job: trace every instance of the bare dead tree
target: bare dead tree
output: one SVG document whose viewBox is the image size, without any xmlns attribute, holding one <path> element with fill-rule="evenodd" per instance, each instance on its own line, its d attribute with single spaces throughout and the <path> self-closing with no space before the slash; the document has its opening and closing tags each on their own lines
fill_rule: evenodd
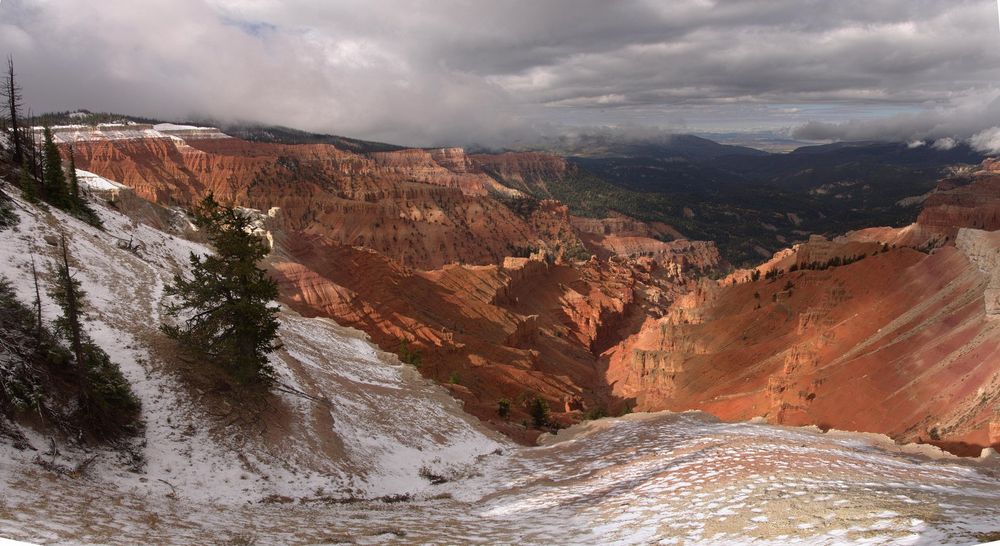
<svg viewBox="0 0 1000 546">
<path fill-rule="evenodd" d="M 41 293 L 35 261 L 33 253 L 31 256 L 31 264 L 35 293 L 35 298 L 34 305 L 36 313 L 36 323 L 35 327 L 36 331 L 36 339 L 40 341 L 43 327 L 42 316 Z"/>
<path fill-rule="evenodd" d="M 21 164 L 24 158 L 24 152 L 22 144 L 23 133 L 19 130 L 20 113 L 22 106 L 23 98 L 21 89 L 16 83 L 13 60 L 12 56 L 8 56 L 8 65 L 6 75 L 0 95 L 5 99 L 14 148 L 14 154 L 13 159 L 16 164 Z"/>
<path fill-rule="evenodd" d="M 38 136 L 34 130 L 30 125 L 21 124 L 19 129 L 20 133 L 19 141 L 24 159 L 27 163 L 26 168 L 30 168 L 33 175 L 37 180 L 42 180 L 43 176 L 43 171 L 42 167 L 43 161 L 38 140 Z M 35 117 L 29 108 L 27 118 L 30 120 Z"/>
</svg>

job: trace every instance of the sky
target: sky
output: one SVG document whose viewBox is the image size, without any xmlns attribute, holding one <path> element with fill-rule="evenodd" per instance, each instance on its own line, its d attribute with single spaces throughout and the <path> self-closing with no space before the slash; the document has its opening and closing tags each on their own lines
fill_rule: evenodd
<svg viewBox="0 0 1000 546">
<path fill-rule="evenodd" d="M 281 0 L 1 0 L 0 5 L 0 53 L 12 55 L 27 102 L 35 112 L 89 109 L 175 120 L 204 119 L 258 122 L 416 146 L 526 144 L 548 137 L 597 129 L 639 134 L 683 132 L 769 132 L 801 139 L 832 140 L 887 139 L 943 147 L 962 141 L 1000 153 L 1000 24 L 995 0 Z"/>
</svg>

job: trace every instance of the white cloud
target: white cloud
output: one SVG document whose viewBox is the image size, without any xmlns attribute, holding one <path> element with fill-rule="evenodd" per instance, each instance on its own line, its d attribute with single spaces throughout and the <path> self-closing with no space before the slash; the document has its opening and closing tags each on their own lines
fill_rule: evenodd
<svg viewBox="0 0 1000 546">
<path fill-rule="evenodd" d="M 970 140 L 970 145 L 978 151 L 993 154 L 1000 154 L 1000 127 L 992 127 L 974 135 Z"/>
<path fill-rule="evenodd" d="M 0 53 L 13 52 L 30 104 L 37 111 L 89 108 L 181 119 L 199 115 L 277 123 L 313 130 L 420 145 L 475 141 L 498 142 L 532 133 L 535 126 L 629 124 L 713 126 L 794 124 L 809 119 L 827 124 L 810 128 L 832 134 L 861 128 L 856 124 L 834 129 L 828 123 L 904 110 L 932 113 L 960 107 L 967 96 L 984 96 L 1000 78 L 1000 57 L 992 0 L 749 0 L 734 2 L 628 0 L 612 3 L 601 0 L 513 0 L 509 2 L 322 0 L 7 0 L 0 4 Z M 902 136 L 903 140 L 969 136 L 943 134 L 922 125 Z M 881 125 L 891 132 L 897 120 Z"/>
<path fill-rule="evenodd" d="M 855 120 L 837 123 L 809 122 L 797 128 L 792 134 L 798 138 L 810 139 L 863 140 L 881 139 L 901 142 L 932 141 L 937 149 L 949 149 L 961 141 L 968 141 L 975 135 L 993 126 L 1000 118 L 1000 91 L 988 89 L 982 93 L 953 98 L 953 104 L 924 109 L 920 111 L 873 119 Z"/>
<path fill-rule="evenodd" d="M 953 138 L 949 137 L 945 137 L 936 140 L 933 144 L 933 148 L 938 149 L 936 150 L 946 151 L 954 149 L 959 143 Z"/>
</svg>

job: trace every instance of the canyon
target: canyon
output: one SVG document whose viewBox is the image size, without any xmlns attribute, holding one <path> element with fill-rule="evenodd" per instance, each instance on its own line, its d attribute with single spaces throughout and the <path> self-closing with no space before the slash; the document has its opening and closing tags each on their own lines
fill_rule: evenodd
<svg viewBox="0 0 1000 546">
<path fill-rule="evenodd" d="M 995 163 L 987 162 L 963 185 L 938 192 L 928 199 L 916 223 L 905 228 L 860 230 L 829 240 L 817 236 L 778 254 L 755 271 L 737 271 L 719 283 L 703 283 L 702 289 L 675 304 L 664 318 L 647 321 L 640 332 L 610 352 L 609 382 L 620 397 L 634 397 L 642 410 L 699 408 L 731 421 L 763 416 L 773 422 L 886 433 L 901 441 L 928 442 L 968 456 L 1000 441 L 1000 327 L 997 298 L 1000 240 L 993 231 L 1000 177 Z"/>
<path fill-rule="evenodd" d="M 958 458 L 929 446 L 897 445 L 887 437 L 751 422 L 725 423 L 703 412 L 645 413 L 591 420 L 542 437 L 540 446 L 523 447 L 485 427 L 454 400 L 454 394 L 370 343 L 367 334 L 322 317 L 305 317 L 285 306 L 278 314 L 282 347 L 270 357 L 280 380 L 262 401 L 233 396 L 205 376 L 205 362 L 181 363 L 158 330 L 168 282 L 185 267 L 189 252 L 208 253 L 181 214 L 136 197 L 125 187 L 81 170 L 81 183 L 93 198 L 101 229 L 57 209 L 12 198 L 19 217 L 18 226 L 0 231 L 0 273 L 26 302 L 34 292 L 31 265 L 51 261 L 59 251 L 47 241 L 70 239 L 76 277 L 88 294 L 87 332 L 111 355 L 141 400 L 144 428 L 135 436 L 110 445 L 85 444 L 19 420 L 5 424 L 0 450 L 0 482 L 4 493 L 0 525 L 4 537 L 39 543 L 273 544 L 478 542 L 647 544 L 651 537 L 668 536 L 694 543 L 773 543 L 820 544 L 929 541 L 938 544 L 967 544 L 997 537 L 999 487 L 996 457 Z M 521 305 L 536 275 L 567 272 L 541 259 L 509 258 L 498 268 L 484 265 L 414 271 L 384 260 L 404 273 L 404 282 L 478 283 L 461 294 L 495 294 L 500 307 Z M 971 231 L 958 242 L 987 270 L 996 262 L 992 236 Z M 277 214 L 258 213 L 257 227 L 271 235 L 277 250 L 290 243 L 266 229 Z M 690 293 L 669 296 L 674 301 L 697 302 L 704 278 Z M 46 316 L 54 316 L 56 303 L 44 292 L 40 303 Z M 573 334 L 605 344 L 599 331 L 578 329 Z M 518 335 L 530 336 L 538 325 L 527 321 Z M 343 269 L 352 255 L 336 254 Z"/>
<path fill-rule="evenodd" d="M 563 158 L 542 152 L 466 153 L 459 148 L 356 151 L 329 144 L 285 144 L 244 141 L 212 129 L 161 125 L 56 129 L 64 153 L 72 147 L 77 167 L 124 186 L 139 199 L 114 196 L 124 211 L 149 218 L 143 200 L 165 207 L 189 207 L 207 194 L 258 212 L 274 248 L 267 265 L 280 284 L 283 303 L 305 316 L 324 316 L 365 331 L 382 349 L 411 356 L 423 375 L 446 385 L 467 411 L 515 439 L 531 443 L 540 432 L 528 423 L 528 406 L 536 396 L 548 401 L 554 424 L 568 425 L 590 415 L 636 411 L 700 409 L 731 421 L 761 417 L 775 423 L 886 433 L 899 440 L 929 442 L 961 454 L 978 454 L 982 448 L 1000 443 L 1000 334 L 997 329 L 997 248 L 1000 169 L 990 161 L 957 180 L 944 179 L 926 199 L 916 223 L 906 227 L 865 229 L 830 238 L 815 236 L 778 253 L 755 269 L 731 271 L 713 242 L 687 240 L 676 228 L 612 213 L 603 218 L 575 217 L 557 200 L 530 198 L 579 169 Z M 497 413 L 500 400 L 512 401 L 510 416 Z"/>
</svg>

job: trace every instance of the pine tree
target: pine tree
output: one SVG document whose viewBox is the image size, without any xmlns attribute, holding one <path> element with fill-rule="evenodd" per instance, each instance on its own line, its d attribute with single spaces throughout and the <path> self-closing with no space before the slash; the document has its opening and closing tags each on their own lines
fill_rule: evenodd
<svg viewBox="0 0 1000 546">
<path fill-rule="evenodd" d="M 30 168 L 35 180 L 43 181 L 42 165 L 43 161 L 39 154 L 39 147 L 37 135 L 31 126 L 22 126 L 20 129 L 21 132 L 20 141 L 24 156 L 24 163 Z M 29 108 L 27 119 L 34 119 L 33 114 Z M 44 198 L 44 188 L 43 190 L 43 200 Z"/>
<path fill-rule="evenodd" d="M 83 345 L 83 335 L 81 323 L 81 310 L 84 304 L 85 293 L 82 291 L 80 282 L 72 277 L 69 265 L 69 254 L 65 234 L 61 241 L 61 252 L 60 261 L 55 271 L 55 282 L 50 294 L 62 310 L 64 314 L 56 320 L 56 329 L 65 336 L 70 343 L 77 367 L 82 368 L 85 364 Z"/>
<path fill-rule="evenodd" d="M 13 200 L 4 192 L 0 189 L 0 230 L 5 229 L 14 225 L 20 220 L 15 211 Z"/>
<path fill-rule="evenodd" d="M 74 376 L 78 382 L 80 418 L 89 431 L 101 437 L 115 437 L 136 432 L 140 425 L 140 403 L 118 367 L 103 350 L 90 339 L 82 329 L 82 323 L 85 317 L 86 296 L 79 281 L 74 278 L 70 269 L 68 245 L 64 234 L 61 243 L 61 255 L 54 273 L 55 280 L 50 294 L 62 310 L 62 315 L 55 320 L 56 331 L 69 342 L 74 362 Z"/>
<path fill-rule="evenodd" d="M 196 226 L 204 230 L 216 252 L 208 256 L 190 255 L 191 279 L 176 275 L 173 284 L 166 288 L 166 293 L 179 301 L 168 306 L 167 314 L 184 322 L 181 326 L 163 325 L 164 332 L 182 343 L 196 354 L 219 366 L 240 383 L 268 385 L 274 377 L 266 355 L 278 348 L 276 314 L 279 309 L 268 304 L 278 296 L 277 284 L 256 264 L 270 252 L 267 243 L 251 231 L 252 221 L 247 215 L 230 207 L 221 206 L 210 194 L 194 210 Z"/>
<path fill-rule="evenodd" d="M 40 344 L 44 324 L 42 315 L 41 292 L 34 254 L 31 254 L 31 268 L 35 293 L 35 298 L 33 302 L 33 309 L 35 313 L 35 333 L 36 339 Z"/>
<path fill-rule="evenodd" d="M 74 152 L 71 145 L 69 148 L 69 165 L 68 169 L 69 175 L 69 190 L 73 208 L 80 209 L 84 208 L 86 206 L 80 195 L 78 178 L 76 172 Z"/>
<path fill-rule="evenodd" d="M 62 159 L 57 146 L 54 142 L 50 128 L 46 126 L 44 130 L 44 175 L 45 197 L 48 202 L 59 208 L 67 208 L 71 205 L 62 163 Z"/>
<path fill-rule="evenodd" d="M 22 167 L 21 172 L 19 185 L 22 190 L 24 198 L 31 203 L 38 203 L 38 189 L 36 181 L 32 177 L 28 168 Z"/>
<path fill-rule="evenodd" d="M 79 182 L 76 171 L 74 152 L 71 146 L 69 152 L 68 176 L 69 182 L 68 193 L 69 209 L 75 216 L 96 227 L 103 228 L 103 225 L 98 215 L 90 206 L 80 191 Z"/>
</svg>

